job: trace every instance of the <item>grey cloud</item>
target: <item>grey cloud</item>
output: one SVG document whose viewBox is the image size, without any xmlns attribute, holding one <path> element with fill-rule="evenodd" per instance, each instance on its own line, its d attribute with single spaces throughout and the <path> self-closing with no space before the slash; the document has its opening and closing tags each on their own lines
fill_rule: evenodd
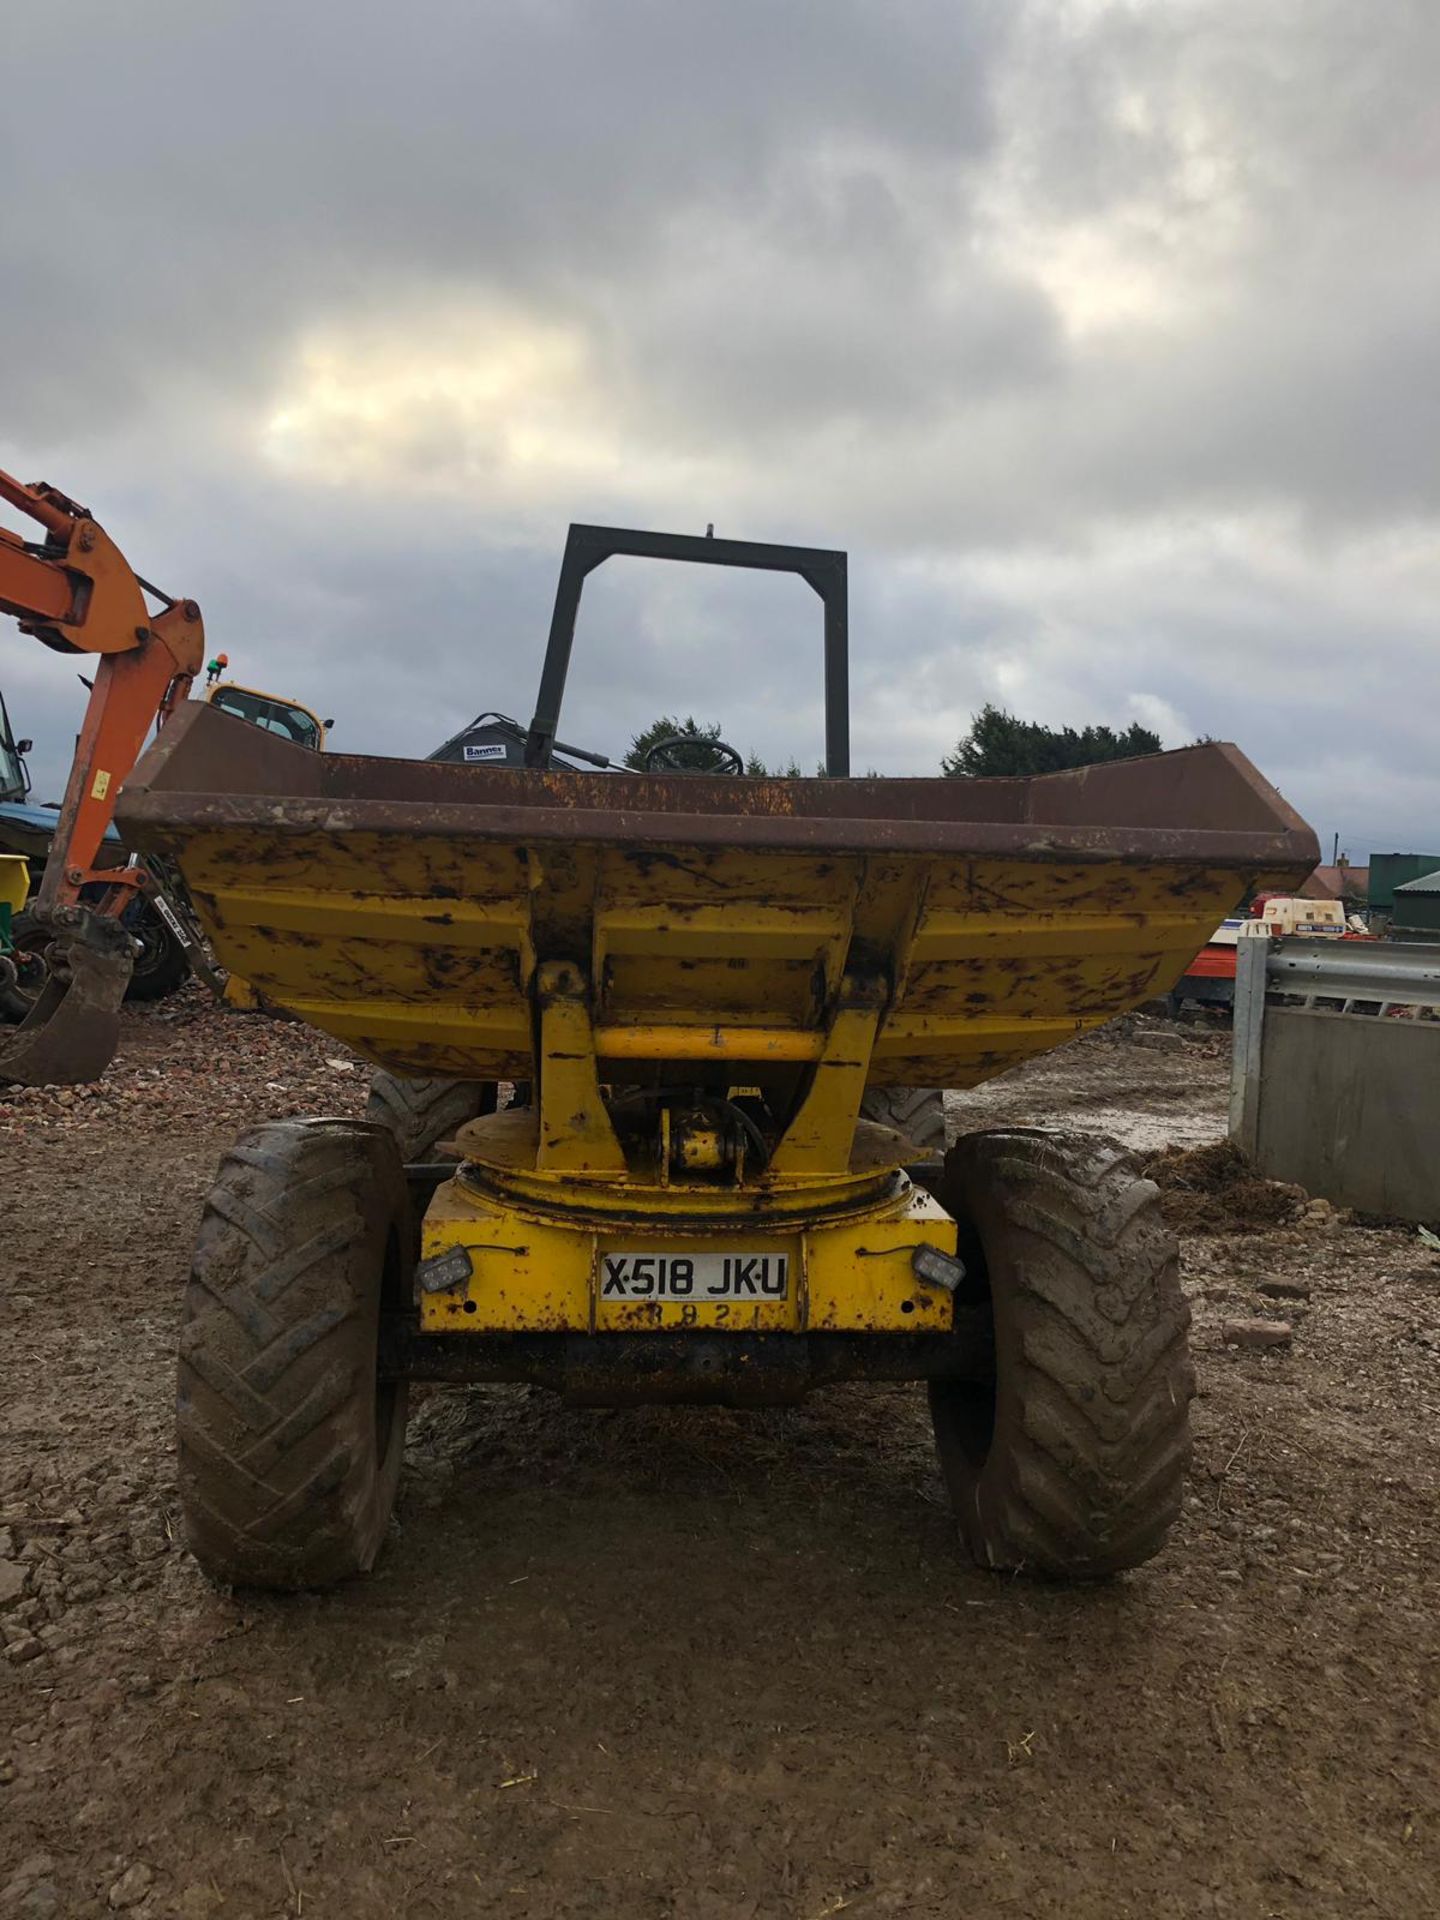
<svg viewBox="0 0 1440 1920">
<path fill-rule="evenodd" d="M 260 678 L 336 711 L 338 744 L 418 752 L 472 708 L 528 706 L 566 520 L 613 519 L 850 546 L 858 759 L 926 771 L 987 696 L 1049 719 L 1127 718 L 1137 697 L 1167 702 L 1195 729 L 1236 736 L 1318 821 L 1393 840 L 1440 811 L 1440 778 L 1418 714 L 1440 708 L 1433 643 L 1440 242 L 1431 213 L 1440 148 L 1433 108 L 1440 12 L 1330 0 L 1145 7 L 1053 4 L 617 4 L 182 5 L 86 6 L 7 21 L 6 208 L 0 239 L 0 461 L 87 497 L 144 570 L 203 599 L 212 638 Z M 819 751 L 818 671 L 804 599 L 616 567 L 589 599 L 566 725 L 607 749 L 662 706 L 696 708 L 772 759 Z M 505 404 L 467 409 L 452 380 L 495 325 L 575 335 L 579 357 L 548 405 L 585 443 L 524 465 Z M 293 466 L 265 452 L 264 421 L 303 384 L 302 350 L 318 338 L 342 353 L 416 371 L 370 461 L 345 460 L 370 429 L 343 411 Z M 0 659 L 58 767 L 77 691 L 62 662 L 24 660 L 12 636 Z M 1391 536 L 1416 550 L 1408 571 L 1385 548 Z"/>
<path fill-rule="evenodd" d="M 225 383 L 264 385 L 268 359 L 309 314 L 380 308 L 414 276 L 440 287 L 503 284 L 562 305 L 670 248 L 677 208 L 701 245 L 708 217 L 750 210 L 785 155 L 837 140 L 970 157 L 988 143 L 988 58 L 1004 35 L 1004 9 L 922 1 L 894 16 L 852 0 L 821 0 L 780 8 L 749 0 L 722 9 L 558 1 L 515 9 L 423 0 L 402 13 L 373 0 L 341 9 L 270 3 L 235 7 L 71 8 L 63 26 L 17 20 L 6 27 L 9 292 L 0 340 L 37 356 L 31 392 L 45 419 L 134 409 L 119 342 L 146 362 L 152 391 L 177 367 L 206 366 Z M 75 355 L 82 375 L 69 402 L 56 360 Z M 53 74 L 63 52 L 65 114 L 58 127 Z"/>
</svg>

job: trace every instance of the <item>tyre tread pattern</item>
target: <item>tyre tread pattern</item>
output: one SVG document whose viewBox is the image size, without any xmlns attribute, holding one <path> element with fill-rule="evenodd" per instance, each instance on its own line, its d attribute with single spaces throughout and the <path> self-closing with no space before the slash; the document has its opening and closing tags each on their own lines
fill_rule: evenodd
<svg viewBox="0 0 1440 1920">
<path fill-rule="evenodd" d="M 147 1003 L 169 997 L 178 991 L 191 976 L 192 970 L 188 954 L 154 906 L 148 900 L 143 902 L 142 911 L 151 917 L 152 923 L 146 931 L 149 939 L 159 946 L 144 967 L 137 964 L 126 987 L 124 998 L 127 1003 Z"/>
<path fill-rule="evenodd" d="M 966 1542 L 982 1564 L 1069 1577 L 1099 1577 L 1138 1564 L 1158 1551 L 1180 1509 L 1189 1452 L 1188 1406 L 1195 1387 L 1187 1340 L 1190 1312 L 1179 1285 L 1177 1244 L 1160 1216 L 1158 1188 L 1134 1174 L 1132 1156 L 1111 1143 L 1086 1136 L 1019 1131 L 974 1134 L 960 1139 L 947 1162 L 947 1191 L 972 1199 L 991 1267 L 1001 1364 L 995 1433 L 989 1456 L 978 1469 L 962 1459 L 942 1416 L 943 1392 L 932 1393 L 942 1458 Z"/>
<path fill-rule="evenodd" d="M 946 1120 L 943 1090 L 938 1088 L 911 1087 L 878 1087 L 867 1089 L 862 1099 L 861 1117 L 890 1127 L 905 1135 L 921 1154 L 943 1154 L 946 1143 Z"/>
<path fill-rule="evenodd" d="M 372 1077 L 365 1116 L 390 1130 L 407 1165 L 433 1158 L 436 1147 L 471 1119 L 494 1108 L 494 1083 L 399 1075 L 378 1068 Z"/>
<path fill-rule="evenodd" d="M 209 1575 L 228 1584 L 288 1588 L 322 1586 L 369 1567 L 383 1537 L 393 1499 L 404 1423 L 404 1389 L 392 1396 L 385 1433 L 376 1434 L 375 1341 L 384 1255 L 392 1231 L 399 1249 L 409 1243 L 404 1177 L 398 1156 L 381 1129 L 363 1122 L 283 1121 L 251 1129 L 223 1159 L 206 1205 L 184 1305 L 178 1379 L 179 1481 L 190 1546 Z"/>
</svg>

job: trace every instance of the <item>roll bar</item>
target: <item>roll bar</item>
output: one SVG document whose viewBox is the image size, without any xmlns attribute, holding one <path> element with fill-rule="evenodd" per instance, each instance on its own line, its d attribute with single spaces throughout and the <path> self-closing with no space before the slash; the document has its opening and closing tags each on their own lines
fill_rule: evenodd
<svg viewBox="0 0 1440 1920">
<path fill-rule="evenodd" d="M 848 612 L 847 555 L 845 551 L 578 524 L 570 525 L 561 568 L 537 702 L 526 743 L 525 764 L 533 769 L 548 766 L 554 745 L 585 577 L 608 558 L 619 555 L 797 574 L 820 596 L 824 615 L 824 659 L 826 775 L 835 779 L 849 776 Z"/>
</svg>

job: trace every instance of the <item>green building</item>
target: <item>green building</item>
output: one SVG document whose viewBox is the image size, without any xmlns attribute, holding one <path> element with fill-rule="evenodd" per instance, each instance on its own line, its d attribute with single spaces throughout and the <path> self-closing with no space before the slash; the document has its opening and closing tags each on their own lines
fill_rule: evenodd
<svg viewBox="0 0 1440 1920">
<path fill-rule="evenodd" d="M 1368 905 L 1370 911 L 1387 914 L 1393 910 L 1395 892 L 1397 888 L 1430 875 L 1440 867 L 1440 853 L 1390 853 L 1370 855 Z"/>
<path fill-rule="evenodd" d="M 1390 926 L 1391 935 L 1440 940 L 1440 869 L 1395 887 Z"/>
</svg>

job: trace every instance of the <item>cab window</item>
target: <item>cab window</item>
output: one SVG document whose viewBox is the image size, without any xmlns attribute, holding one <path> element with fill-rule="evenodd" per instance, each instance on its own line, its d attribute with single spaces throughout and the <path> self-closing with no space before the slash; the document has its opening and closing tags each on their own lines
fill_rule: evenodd
<svg viewBox="0 0 1440 1920">
<path fill-rule="evenodd" d="M 313 716 L 306 710 L 242 688 L 221 686 L 210 695 L 211 704 L 267 731 L 271 731 L 311 749 L 318 748 L 321 743 L 319 726 Z"/>
<path fill-rule="evenodd" d="M 0 800 L 21 799 L 29 788 L 23 764 L 11 734 L 3 700 L 0 700 Z"/>
</svg>

